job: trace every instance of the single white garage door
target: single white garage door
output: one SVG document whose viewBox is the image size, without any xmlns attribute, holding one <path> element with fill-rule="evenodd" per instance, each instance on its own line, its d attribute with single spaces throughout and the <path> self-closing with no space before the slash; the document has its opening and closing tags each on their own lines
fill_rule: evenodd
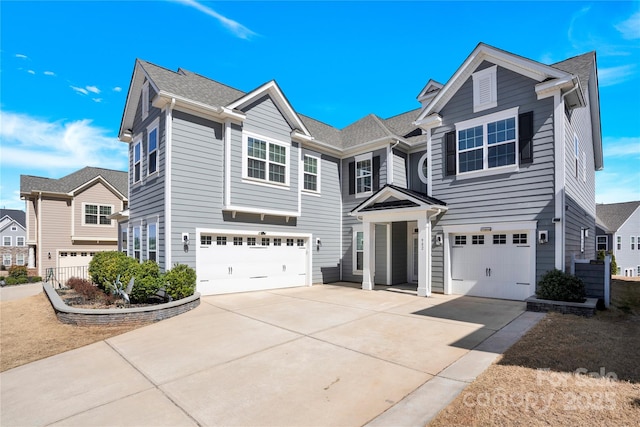
<svg viewBox="0 0 640 427">
<path fill-rule="evenodd" d="M 307 285 L 308 238 L 280 236 L 256 237 L 243 235 L 223 234 L 203 234 L 200 238 L 196 261 L 197 283 L 197 291 L 204 295 L 218 294 L 281 288 Z"/>
<path fill-rule="evenodd" d="M 530 233 L 523 231 L 505 232 L 501 231 L 497 233 L 457 234 L 450 236 L 452 292 L 456 294 L 462 294 L 485 297 L 516 300 L 523 300 L 533 294 L 535 290 L 535 284 L 531 283 L 532 255 L 532 243 Z"/>
<path fill-rule="evenodd" d="M 87 267 L 95 254 L 95 252 L 71 250 L 66 251 L 62 250 L 58 252 L 58 268 L 83 267 Z"/>
</svg>

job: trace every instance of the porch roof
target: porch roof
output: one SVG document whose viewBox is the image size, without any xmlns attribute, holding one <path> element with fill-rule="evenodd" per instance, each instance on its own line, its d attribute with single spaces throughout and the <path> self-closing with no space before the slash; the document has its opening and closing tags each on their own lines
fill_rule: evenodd
<svg viewBox="0 0 640 427">
<path fill-rule="evenodd" d="M 375 211 L 400 209 L 404 208 L 429 207 L 435 207 L 442 208 L 446 207 L 446 203 L 440 200 L 419 192 L 400 187 L 392 184 L 387 184 L 374 194 L 368 198 L 350 212 L 351 216 L 359 213 Z M 392 197 L 394 200 L 387 200 Z"/>
</svg>

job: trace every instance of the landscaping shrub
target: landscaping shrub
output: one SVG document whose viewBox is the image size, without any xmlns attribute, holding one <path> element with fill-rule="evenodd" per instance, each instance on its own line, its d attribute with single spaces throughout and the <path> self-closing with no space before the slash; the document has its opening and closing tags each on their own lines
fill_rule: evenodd
<svg viewBox="0 0 640 427">
<path fill-rule="evenodd" d="M 5 284 L 10 286 L 12 285 L 16 285 L 28 283 L 28 281 L 27 277 L 15 277 L 7 276 L 5 279 Z"/>
<path fill-rule="evenodd" d="M 98 287 L 88 280 L 75 277 L 71 277 L 73 278 L 68 279 L 66 285 L 74 290 L 88 299 L 96 299 L 100 293 L 103 293 Z"/>
<path fill-rule="evenodd" d="M 89 273 L 92 281 L 103 290 L 109 290 L 119 275 L 122 283 L 128 283 L 135 274 L 139 263 L 134 259 L 119 251 L 108 251 L 106 252 L 99 252 L 95 254 L 89 265 Z"/>
<path fill-rule="evenodd" d="M 35 283 L 43 281 L 41 276 L 30 276 L 32 277 L 28 277 L 29 284 L 30 283 Z"/>
<path fill-rule="evenodd" d="M 556 269 L 546 272 L 537 286 L 537 297 L 542 299 L 571 302 L 585 302 L 586 291 L 584 283 L 578 277 L 568 274 Z"/>
<path fill-rule="evenodd" d="M 604 260 L 606 255 L 611 255 L 610 274 L 613 275 L 617 275 L 617 263 L 615 257 L 615 256 L 612 251 L 609 251 L 605 252 L 604 250 L 600 250 L 597 254 L 597 259 L 600 260 Z"/>
<path fill-rule="evenodd" d="M 184 264 L 176 264 L 172 269 L 165 273 L 165 278 L 166 282 L 165 289 L 167 294 L 171 296 L 175 300 L 184 298 L 194 294 L 196 283 L 196 273 L 194 269 Z"/>
<path fill-rule="evenodd" d="M 22 266 L 14 265 L 9 268 L 9 272 L 8 275 L 9 277 L 18 278 L 22 278 L 22 277 L 26 278 L 28 274 L 26 266 Z M 26 283 L 26 280 L 25 282 L 22 283 Z"/>
<path fill-rule="evenodd" d="M 164 284 L 164 279 L 160 271 L 158 264 L 154 261 L 146 260 L 137 267 L 137 270 L 134 276 L 135 278 L 134 285 L 129 296 L 132 303 L 144 303 L 151 297 L 155 295 Z M 125 288 L 128 283 L 123 282 Z"/>
</svg>

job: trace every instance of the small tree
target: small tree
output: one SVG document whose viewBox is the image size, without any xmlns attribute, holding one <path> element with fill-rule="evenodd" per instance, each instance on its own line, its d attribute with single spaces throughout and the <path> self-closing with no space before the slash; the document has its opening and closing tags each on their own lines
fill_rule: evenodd
<svg viewBox="0 0 640 427">
<path fill-rule="evenodd" d="M 580 278 L 563 272 L 559 270 L 555 269 L 546 273 L 539 282 L 537 288 L 537 294 L 538 298 L 550 300 L 572 302 L 584 302 L 586 297 L 586 289 L 584 284 Z"/>
<path fill-rule="evenodd" d="M 166 285 L 166 293 L 171 296 L 174 300 L 181 299 L 193 295 L 195 291 L 196 281 L 196 273 L 194 269 L 184 264 L 177 264 L 165 274 Z"/>
</svg>

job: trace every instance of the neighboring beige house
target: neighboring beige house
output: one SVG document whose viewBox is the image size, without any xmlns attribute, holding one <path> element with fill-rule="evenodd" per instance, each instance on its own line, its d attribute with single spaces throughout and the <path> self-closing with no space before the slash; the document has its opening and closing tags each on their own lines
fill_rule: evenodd
<svg viewBox="0 0 640 427">
<path fill-rule="evenodd" d="M 20 195 L 26 202 L 26 222 L 28 253 L 28 267 L 37 269 L 38 275 L 44 276 L 49 268 L 72 267 L 86 267 L 97 251 L 118 250 L 118 226 L 116 221 L 109 218 L 112 214 L 123 210 L 127 207 L 128 195 L 127 172 L 91 167 L 86 167 L 78 171 L 58 179 L 21 175 L 20 188 Z"/>
</svg>

